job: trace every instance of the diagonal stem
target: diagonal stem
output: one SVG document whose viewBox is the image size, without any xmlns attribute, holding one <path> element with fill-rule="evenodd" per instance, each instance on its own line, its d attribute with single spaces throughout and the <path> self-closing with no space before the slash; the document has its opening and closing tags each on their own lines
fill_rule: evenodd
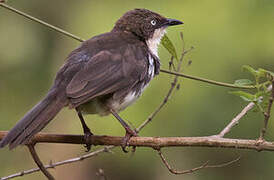
<svg viewBox="0 0 274 180">
<path fill-rule="evenodd" d="M 34 144 L 30 144 L 28 145 L 27 145 L 32 156 L 32 157 L 39 168 L 43 173 L 49 180 L 54 180 L 54 178 L 46 169 L 40 159 L 34 147 Z"/>
<path fill-rule="evenodd" d="M 173 82 L 172 81 L 171 86 L 162 102 L 156 109 L 155 111 L 151 113 L 149 117 L 136 129 L 136 132 L 139 133 L 148 123 L 152 121 L 152 120 L 164 106 L 167 102 L 172 93 L 176 86 L 178 80 L 178 76 L 175 76 Z M 193 49 L 194 48 L 191 48 L 185 51 L 184 48 L 184 42 L 183 35 L 184 34 L 180 33 L 183 44 L 183 51 L 178 64 L 177 67 L 176 72 L 180 72 L 181 70 L 183 60 L 185 55 Z M 174 57 L 171 57 L 171 61 L 173 58 Z"/>
<path fill-rule="evenodd" d="M 252 109 L 255 105 L 256 104 L 252 102 L 248 104 L 236 117 L 232 119 L 230 123 L 217 135 L 215 135 L 212 137 L 223 138 L 224 136 L 224 135 L 231 131 L 232 127 L 233 127 L 238 124 L 241 118 L 248 113 L 248 111 Z"/>
<path fill-rule="evenodd" d="M 254 89 L 257 87 L 253 86 L 240 86 L 228 83 L 220 82 L 213 80 L 208 79 L 195 76 L 191 75 L 183 74 L 185 73 L 180 73 L 176 72 L 163 69 L 159 70 L 164 73 L 165 73 L 186 78 L 198 81 L 207 83 L 220 86 L 233 88 L 244 89 Z"/>
<path fill-rule="evenodd" d="M 18 10 L 0 1 L 0 6 L 4 7 L 5 8 L 22 16 L 33 21 L 43 25 L 62 34 L 79 41 L 82 42 L 85 40 L 81 38 L 62 29 L 45 22 L 28 14 Z"/>
</svg>

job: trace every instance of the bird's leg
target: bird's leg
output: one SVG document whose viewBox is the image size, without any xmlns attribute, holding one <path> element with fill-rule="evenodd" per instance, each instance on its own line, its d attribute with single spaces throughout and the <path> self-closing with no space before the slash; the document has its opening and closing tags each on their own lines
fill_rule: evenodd
<svg viewBox="0 0 274 180">
<path fill-rule="evenodd" d="M 130 128 L 130 126 L 117 114 L 114 110 L 110 109 L 110 111 L 114 116 L 121 124 L 124 128 L 126 132 L 126 133 L 122 141 L 121 145 L 122 149 L 124 152 L 129 152 L 126 150 L 126 146 L 127 146 L 129 141 L 132 136 L 136 136 L 134 137 L 138 136 L 136 132 Z"/>
<path fill-rule="evenodd" d="M 81 123 L 84 133 L 85 142 L 88 142 L 86 141 L 90 138 L 89 137 L 93 135 L 93 134 L 90 130 L 88 126 L 86 124 L 81 112 L 77 107 L 76 109 L 77 113 L 79 118 L 81 122 Z M 85 147 L 87 150 L 87 152 L 90 151 L 91 147 L 91 144 L 87 143 L 86 143 Z"/>
</svg>

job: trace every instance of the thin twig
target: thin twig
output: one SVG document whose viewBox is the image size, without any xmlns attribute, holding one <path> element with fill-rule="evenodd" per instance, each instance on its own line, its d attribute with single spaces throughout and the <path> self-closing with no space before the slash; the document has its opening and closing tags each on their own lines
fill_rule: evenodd
<svg viewBox="0 0 274 180">
<path fill-rule="evenodd" d="M 198 167 L 186 170 L 182 170 L 180 171 L 176 170 L 171 167 L 166 159 L 162 153 L 161 150 L 157 149 L 159 150 L 157 150 L 159 155 L 161 159 L 164 164 L 172 174 L 177 174 L 175 175 L 184 174 L 192 173 L 199 170 L 207 168 L 219 168 L 227 166 L 240 160 L 240 157 L 234 160 L 224 163 L 216 165 L 208 165 L 209 161 L 205 162 L 205 163 Z"/>
<path fill-rule="evenodd" d="M 169 63 L 169 70 L 172 70 L 172 67 L 175 72 L 176 70 L 176 68 L 174 64 L 174 56 L 171 56 Z"/>
<path fill-rule="evenodd" d="M 167 93 L 162 102 L 149 116 L 136 130 L 137 133 L 139 133 L 147 124 L 151 122 L 154 117 L 155 117 L 168 101 L 172 93 L 175 88 L 178 81 L 178 76 L 175 76 L 170 88 Z M 183 47 L 183 51 L 177 66 L 176 72 L 180 72 L 181 70 L 183 59 L 186 54 L 190 52 L 193 48 L 192 46 L 191 48 L 185 51 Z M 183 36 L 181 35 L 182 41 L 184 44 Z M 179 33 L 181 34 L 182 34 L 183 33 Z M 183 46 L 184 48 L 184 45 Z"/>
<path fill-rule="evenodd" d="M 202 82 L 203 82 L 215 85 L 226 87 L 242 89 L 254 89 L 257 87 L 253 86 L 240 86 L 232 84 L 221 82 L 216 81 L 208 79 L 195 76 L 189 75 L 182 73 L 175 72 L 167 70 L 161 69 L 160 71 L 164 73 L 170 74 L 186 78 L 199 81 Z"/>
<path fill-rule="evenodd" d="M 81 38 L 62 29 L 45 22 L 41 20 L 30 15 L 16 9 L 4 3 L 0 2 L 0 6 L 18 14 L 26 18 L 43 25 L 62 34 L 79 41 L 82 42 L 85 40 Z"/>
<path fill-rule="evenodd" d="M 236 117 L 232 119 L 230 123 L 217 135 L 213 135 L 216 137 L 217 137 L 221 138 L 225 136 L 224 135 L 228 133 L 232 128 L 233 127 L 238 124 L 240 119 L 245 115 L 246 115 L 248 111 L 252 109 L 254 107 L 255 103 L 252 102 L 248 104 Z"/>
<path fill-rule="evenodd" d="M 272 87 L 271 94 L 269 98 L 269 101 L 268 106 L 266 112 L 263 113 L 264 117 L 264 126 L 261 131 L 259 139 L 262 140 L 264 139 L 264 136 L 266 132 L 268 121 L 270 117 L 271 110 L 274 98 L 274 77 L 272 77 L 272 85 L 271 85 Z"/>
<path fill-rule="evenodd" d="M 46 169 L 40 159 L 34 147 L 36 145 L 34 144 L 31 144 L 27 145 L 32 156 L 32 157 L 37 165 L 46 177 L 50 180 L 54 180 L 54 178 Z"/>
<path fill-rule="evenodd" d="M 70 159 L 67 160 L 54 163 L 49 163 L 51 164 L 45 165 L 45 167 L 46 169 L 51 168 L 55 168 L 55 167 L 67 164 L 78 162 L 88 158 L 96 156 L 101 153 L 106 152 L 111 152 L 111 149 L 115 148 L 114 147 L 114 146 L 107 146 L 101 149 L 87 154 L 82 156 Z M 17 173 L 4 177 L 0 178 L 0 180 L 6 180 L 21 176 L 28 174 L 29 174 L 40 171 L 40 169 L 38 168 L 34 168 L 29 170 L 28 170 Z"/>
<path fill-rule="evenodd" d="M 248 111 L 252 109 L 255 105 L 255 103 L 251 102 L 236 116 L 236 117 L 232 119 L 230 123 L 217 135 L 212 136 L 215 137 L 220 138 L 224 137 L 224 135 L 231 131 L 232 127 L 233 127 L 238 124 L 240 119 L 245 115 L 246 115 Z M 268 91 L 272 91 L 273 92 L 273 89 L 271 84 L 267 89 Z"/>
</svg>

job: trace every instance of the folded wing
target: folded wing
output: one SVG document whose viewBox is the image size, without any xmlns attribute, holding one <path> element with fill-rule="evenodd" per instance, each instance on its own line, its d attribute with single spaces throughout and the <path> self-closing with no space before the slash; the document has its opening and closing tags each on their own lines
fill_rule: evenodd
<svg viewBox="0 0 274 180">
<path fill-rule="evenodd" d="M 76 107 L 87 102 L 96 97 L 104 95 L 111 94 L 123 89 L 128 89 L 138 83 L 144 79 L 147 72 L 147 61 L 141 58 L 146 57 L 142 49 L 132 45 L 129 45 L 125 48 L 119 48 L 115 51 L 107 50 L 101 51 L 92 57 L 80 71 L 76 73 L 68 85 L 66 89 L 67 96 L 71 99 L 72 107 Z M 122 53 L 120 49 L 123 49 Z"/>
</svg>

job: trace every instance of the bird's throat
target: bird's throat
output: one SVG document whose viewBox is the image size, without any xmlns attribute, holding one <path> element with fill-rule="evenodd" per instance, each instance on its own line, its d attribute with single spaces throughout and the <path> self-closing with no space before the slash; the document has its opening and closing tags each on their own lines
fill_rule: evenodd
<svg viewBox="0 0 274 180">
<path fill-rule="evenodd" d="M 148 47 L 153 55 L 157 56 L 158 58 L 158 45 L 160 44 L 161 40 L 161 39 L 164 35 L 166 32 L 166 30 L 163 26 L 162 28 L 156 29 L 154 32 L 153 36 L 149 39 L 146 42 Z"/>
</svg>

